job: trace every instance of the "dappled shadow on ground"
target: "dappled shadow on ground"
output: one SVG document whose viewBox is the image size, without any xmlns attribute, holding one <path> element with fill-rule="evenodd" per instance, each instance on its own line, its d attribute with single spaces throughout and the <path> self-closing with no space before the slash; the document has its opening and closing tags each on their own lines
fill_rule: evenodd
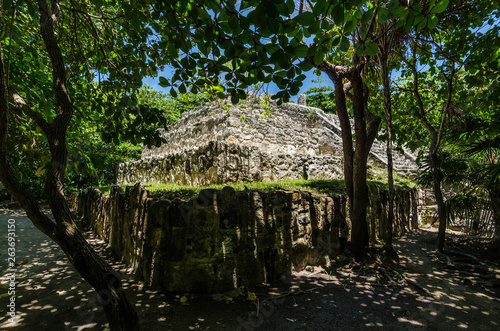
<svg viewBox="0 0 500 331">
<path fill-rule="evenodd" d="M 14 219 L 16 228 L 16 243 L 15 247 L 16 259 L 15 276 L 16 310 L 15 323 L 9 322 L 6 307 L 10 299 L 9 297 L 0 298 L 0 329 L 8 329 L 13 328 L 26 329 L 30 327 L 37 330 L 64 330 L 68 327 L 75 326 L 75 330 L 89 330 L 100 329 L 105 321 L 103 317 L 97 317 L 98 306 L 97 302 L 98 296 L 69 263 L 64 253 L 53 241 L 36 229 L 24 213 L 16 211 L 8 211 L 2 210 L 0 214 L 0 227 L 7 227 L 7 219 Z M 7 235 L 3 228 L 0 232 L 0 294 L 8 291 L 9 284 L 8 278 L 12 273 L 7 268 Z"/>
<path fill-rule="evenodd" d="M 480 273 L 466 274 L 450 268 L 455 262 L 447 261 L 446 257 L 436 252 L 435 248 L 436 232 L 432 229 L 422 229 L 409 234 L 398 240 L 395 246 L 403 257 L 401 265 L 407 270 L 407 277 L 414 281 L 422 295 L 419 299 L 419 309 L 420 319 L 428 322 L 429 327 L 441 326 L 441 327 L 478 330 L 495 330 L 500 328 L 500 298 L 498 289 L 488 286 L 487 282 L 483 281 Z M 490 266 L 490 278 L 500 274 L 500 269 L 494 261 Z M 481 250 L 473 241 L 467 241 L 467 245 L 475 250 Z M 447 243 L 453 243 L 456 235 L 448 235 Z M 485 244 L 484 239 L 475 243 Z M 458 237 L 463 238 L 468 236 L 460 235 Z"/>
<path fill-rule="evenodd" d="M 494 330 L 500 327 L 500 304 L 497 289 L 489 287 L 475 274 L 476 270 L 465 269 L 475 277 L 451 268 L 434 250 L 435 232 L 419 230 L 399 239 L 394 245 L 401 256 L 401 264 L 382 273 L 376 264 L 355 264 L 345 261 L 325 270 L 317 267 L 294 273 L 273 284 L 251 289 L 241 288 L 234 292 L 220 295 L 173 293 L 164 293 L 135 280 L 129 269 L 114 258 L 104 242 L 87 232 L 89 240 L 123 277 L 125 291 L 136 309 L 145 330 L 351 330 L 359 329 L 410 330 L 448 330 L 453 329 Z M 96 294 L 67 261 L 66 257 L 57 245 L 38 231 L 22 213 L 0 211 L 0 227 L 6 226 L 8 218 L 15 218 L 17 235 L 16 252 L 16 324 L 8 323 L 5 307 L 9 297 L 0 298 L 0 329 L 73 330 L 104 330 L 106 321 Z M 1 294 L 6 292 L 6 230 L 0 232 L 0 256 Z M 466 237 L 450 240 L 455 249 L 463 249 Z M 493 257 L 488 264 L 494 275 L 498 265 Z"/>
</svg>

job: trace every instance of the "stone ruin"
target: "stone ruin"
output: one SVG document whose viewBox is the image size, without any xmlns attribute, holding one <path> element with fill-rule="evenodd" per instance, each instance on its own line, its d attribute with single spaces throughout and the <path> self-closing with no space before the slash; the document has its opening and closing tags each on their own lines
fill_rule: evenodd
<svg viewBox="0 0 500 331">
<path fill-rule="evenodd" d="M 228 186 L 221 190 L 206 189 L 187 201 L 175 196 L 158 196 L 145 190 L 142 183 L 153 182 L 200 185 L 241 181 L 272 181 L 288 178 L 321 179 L 343 179 L 341 130 L 336 116 L 301 104 L 284 104 L 279 106 L 264 99 L 251 98 L 237 105 L 213 102 L 183 114 L 182 118 L 162 133 L 167 142 L 158 148 L 144 148 L 141 160 L 120 164 L 116 183 L 129 185 L 124 192 L 120 186 L 114 186 L 109 195 L 89 189 L 72 198 L 72 208 L 110 247 L 131 269 L 139 279 L 170 291 L 199 292 L 224 292 L 242 286 L 251 286 L 272 281 L 308 265 L 326 265 L 343 252 L 350 238 L 350 225 L 347 197 L 341 194 L 319 195 L 306 191 L 278 190 L 267 193 L 247 190 L 237 192 Z M 371 244 L 388 239 L 388 192 L 384 188 L 370 185 L 367 218 Z M 394 219 L 392 233 L 396 236 L 418 227 L 420 195 L 416 189 L 406 190 L 398 189 L 394 198 Z M 394 154 L 394 169 L 405 176 L 418 170 L 411 154 Z M 386 165 L 384 144 L 376 140 L 369 158 L 370 165 L 381 167 Z"/>
<path fill-rule="evenodd" d="M 117 185 L 130 185 L 140 182 L 171 183 L 196 186 L 231 182 L 274 181 L 287 178 L 296 179 L 343 179 L 343 160 L 341 131 L 337 115 L 327 114 L 321 110 L 301 104 L 285 103 L 279 106 L 265 98 L 250 98 L 236 105 L 225 102 L 216 102 L 204 104 L 192 111 L 184 113 L 179 121 L 161 132 L 167 142 L 159 147 L 148 148 L 144 147 L 140 160 L 120 164 L 117 171 Z M 404 176 L 416 175 L 417 167 L 414 154 L 394 152 L 394 171 Z M 385 143 L 375 140 L 369 156 L 369 165 L 385 168 L 387 164 Z M 299 101 L 304 102 L 302 96 Z"/>
</svg>

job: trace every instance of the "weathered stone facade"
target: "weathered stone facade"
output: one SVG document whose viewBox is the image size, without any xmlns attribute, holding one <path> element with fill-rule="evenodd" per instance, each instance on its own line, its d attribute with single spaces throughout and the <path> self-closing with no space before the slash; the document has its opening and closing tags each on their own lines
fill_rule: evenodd
<svg viewBox="0 0 500 331">
<path fill-rule="evenodd" d="M 118 182 L 120 184 L 130 184 L 140 182 L 163 183 L 172 182 L 180 185 L 201 186 L 231 182 L 274 181 L 286 178 L 325 179 L 340 179 L 344 177 L 340 171 L 342 167 L 341 158 L 330 155 L 322 156 L 302 154 L 298 155 L 269 153 L 261 151 L 255 146 L 247 146 L 215 141 L 211 141 L 207 144 L 195 149 L 182 150 L 174 153 L 169 153 L 162 157 L 149 157 L 133 162 L 120 164 Z"/>
<path fill-rule="evenodd" d="M 216 102 L 204 105 L 190 112 L 184 113 L 181 119 L 162 133 L 167 142 L 158 148 L 144 149 L 141 160 L 120 164 L 117 173 L 117 184 L 134 184 L 138 182 L 171 182 L 188 185 L 203 185 L 233 181 L 270 181 L 287 178 L 324 179 L 342 179 L 342 149 L 341 130 L 336 116 L 305 105 L 267 103 L 259 99 L 251 99 L 238 105 L 222 105 Z M 404 174 L 409 174 L 417 171 L 413 155 L 394 153 L 394 170 Z M 385 146 L 376 140 L 370 154 L 370 162 L 379 166 L 385 166 Z"/>
<path fill-rule="evenodd" d="M 341 195 L 329 196 L 315 196 L 309 192 L 295 191 L 278 191 L 267 193 L 249 191 L 235 192 L 230 186 L 220 190 L 205 190 L 189 201 L 151 196 L 140 183 L 124 191 L 118 186 L 113 187 L 109 197 L 96 190 L 83 191 L 72 201 L 72 207 L 82 218 L 83 222 L 91 226 L 100 237 L 108 242 L 112 250 L 128 265 L 132 267 L 138 278 L 171 291 L 197 291 L 220 292 L 230 290 L 241 285 L 255 285 L 274 280 L 291 271 L 293 266 L 299 270 L 306 265 L 322 264 L 336 257 L 349 238 L 349 220 L 347 216 L 347 198 Z M 387 191 L 370 185 L 370 197 L 367 218 L 372 244 L 387 237 Z M 417 214 L 418 196 L 417 190 L 397 191 L 395 199 L 394 236 L 417 228 L 418 218 Z"/>
</svg>

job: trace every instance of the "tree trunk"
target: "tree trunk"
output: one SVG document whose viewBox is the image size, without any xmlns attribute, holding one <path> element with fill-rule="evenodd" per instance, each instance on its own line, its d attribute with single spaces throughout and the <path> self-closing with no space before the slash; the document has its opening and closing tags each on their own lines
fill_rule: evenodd
<svg viewBox="0 0 500 331">
<path fill-rule="evenodd" d="M 367 173 L 367 161 L 369 152 L 377 133 L 380 118 L 370 113 L 367 107 L 369 95 L 367 86 L 364 84 L 361 73 L 358 69 L 347 66 L 334 65 L 325 60 L 319 65 L 315 65 L 316 68 L 326 73 L 334 84 L 337 115 L 338 115 L 342 132 L 344 163 L 344 175 L 346 190 L 349 200 L 351 224 L 351 248 L 356 259 L 363 259 L 366 255 L 366 249 L 369 243 L 368 225 L 366 221 L 366 217 L 368 202 Z M 348 97 L 353 104 L 356 141 L 354 150 L 352 129 L 348 115 L 346 103 Z M 344 83 L 343 78 L 347 78 L 350 82 Z M 309 59 L 313 64 L 313 59 Z"/>
<path fill-rule="evenodd" d="M 384 53 L 379 54 L 380 72 L 383 88 L 384 100 L 383 98 L 384 108 L 384 114 L 385 118 L 387 139 L 386 146 L 388 181 L 388 208 L 387 231 L 388 235 L 386 239 L 387 245 L 392 245 L 394 216 L 394 191 L 393 168 L 393 161 L 392 130 L 392 116 L 391 101 L 390 88 L 387 53 L 387 44 L 381 51 Z"/>
<path fill-rule="evenodd" d="M 446 228 L 447 226 L 447 219 L 445 206 L 442 192 L 441 187 L 441 176 L 439 168 L 437 164 L 437 151 L 433 148 L 435 148 L 436 142 L 431 143 L 431 148 L 430 161 L 433 183 L 433 190 L 437 205 L 438 209 L 438 217 L 439 223 L 437 241 L 437 248 L 441 253 L 444 249 Z"/>
<path fill-rule="evenodd" d="M 496 186 L 489 186 L 488 191 L 491 205 L 493 210 L 494 230 L 493 242 L 491 243 L 490 248 L 500 252 L 500 189 L 497 184 Z"/>
<path fill-rule="evenodd" d="M 38 113 L 32 110 L 19 95 L 12 93 L 13 102 L 18 108 L 22 108 L 43 130 L 49 143 L 51 154 L 51 165 L 48 169 L 45 190 L 50 207 L 54 216 L 55 222 L 42 212 L 35 200 L 26 192 L 17 179 L 9 163 L 7 149 L 7 140 L 9 101 L 9 92 L 3 57 L 3 51 L 0 43 L 0 180 L 8 191 L 19 203 L 35 226 L 59 245 L 65 253 L 74 267 L 93 288 L 98 292 L 106 315 L 112 330 L 139 330 L 138 317 L 132 306 L 125 296 L 120 278 L 112 269 L 107 262 L 98 255 L 87 242 L 76 225 L 64 195 L 63 185 L 67 161 L 66 131 L 73 115 L 73 106 L 66 87 L 66 73 L 62 53 L 57 44 L 53 27 L 53 21 L 55 17 L 46 1 L 38 0 L 41 16 L 40 31 L 52 64 L 54 98 L 57 104 L 56 116 L 50 124 Z M 0 0 L 0 19 L 2 13 Z"/>
<path fill-rule="evenodd" d="M 419 80 L 416 65 L 416 56 L 417 52 L 416 44 L 413 45 L 413 58 L 415 62 L 411 64 L 403 55 L 402 60 L 411 68 L 413 75 L 413 93 L 417 103 L 418 111 L 417 115 L 420 119 L 422 124 L 429 133 L 431 137 L 431 144 L 429 150 L 430 169 L 433 181 L 433 189 L 438 209 L 438 216 L 439 224 L 437 240 L 437 247 L 438 251 L 444 251 L 445 235 L 447 224 L 447 218 L 441 186 L 442 179 L 438 163 L 437 155 L 443 133 L 444 126 L 444 122 L 448 108 L 450 107 L 452 99 L 453 78 L 455 73 L 454 66 L 452 66 L 451 74 L 448 77 L 444 75 L 447 82 L 447 101 L 442 111 L 441 118 L 441 123 L 438 130 L 427 120 L 426 113 L 422 99 L 419 92 Z"/>
</svg>

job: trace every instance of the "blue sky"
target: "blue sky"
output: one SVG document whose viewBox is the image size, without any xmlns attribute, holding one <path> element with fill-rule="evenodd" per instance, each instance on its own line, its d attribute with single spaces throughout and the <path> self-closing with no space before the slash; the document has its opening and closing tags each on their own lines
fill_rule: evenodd
<svg viewBox="0 0 500 331">
<path fill-rule="evenodd" d="M 170 88 L 164 88 L 159 85 L 159 76 L 163 76 L 167 78 L 171 76 L 170 71 L 168 69 L 160 73 L 158 77 L 147 77 L 143 79 L 143 84 L 149 85 L 154 89 L 169 94 Z M 314 83 L 311 81 L 317 79 L 317 76 L 312 69 L 310 71 L 306 73 L 306 78 L 303 85 L 300 90 L 299 94 L 305 93 L 309 88 L 314 87 L 319 87 L 318 83 Z M 326 74 L 322 73 L 322 78 L 327 81 L 321 83 L 321 86 L 333 86 L 333 81 L 332 83 Z M 268 93 L 274 94 L 280 90 L 277 87 L 274 83 L 269 84 Z M 292 96 L 290 100 L 297 101 L 297 96 Z"/>
</svg>

